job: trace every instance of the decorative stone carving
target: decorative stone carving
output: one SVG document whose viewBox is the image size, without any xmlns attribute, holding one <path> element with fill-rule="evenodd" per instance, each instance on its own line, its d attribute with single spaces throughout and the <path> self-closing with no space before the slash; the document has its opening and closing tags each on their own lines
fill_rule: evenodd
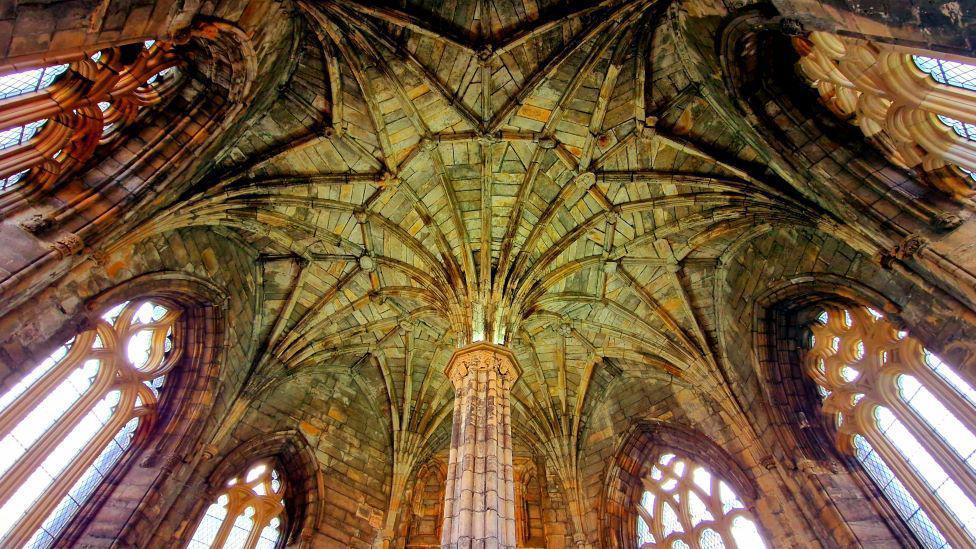
<svg viewBox="0 0 976 549">
<path fill-rule="evenodd" d="M 487 343 L 476 343 L 455 352 L 444 371 L 455 387 L 454 419 L 445 494 L 444 517 L 441 541 L 441 547 L 515 548 L 516 543 L 515 502 L 509 393 L 521 372 L 512 352 L 503 347 Z"/>
<path fill-rule="evenodd" d="M 20 222 L 20 226 L 32 234 L 41 234 L 50 229 L 53 225 L 53 220 L 40 213 L 35 213 Z"/>
<path fill-rule="evenodd" d="M 926 238 L 917 234 L 910 234 L 903 239 L 902 242 L 882 257 L 881 261 L 883 268 L 891 268 L 895 259 L 903 260 L 912 258 L 918 255 L 921 250 L 929 244 L 929 240 Z"/>
<path fill-rule="evenodd" d="M 365 272 L 373 272 L 376 267 L 375 260 L 369 255 L 364 255 L 359 258 L 359 265 L 361 269 Z"/>
<path fill-rule="evenodd" d="M 62 259 L 78 253 L 83 249 L 84 243 L 80 237 L 73 233 L 66 233 L 50 245 L 50 249 L 55 253 L 57 259 Z"/>
<path fill-rule="evenodd" d="M 378 183 L 381 188 L 395 188 L 400 183 L 400 179 L 393 173 L 389 172 L 385 172 Z M 431 140 L 426 140 L 424 143 L 424 149 L 428 151 L 436 149 L 437 143 Z"/>
<path fill-rule="evenodd" d="M 850 120 L 896 164 L 906 168 L 921 168 L 924 172 L 933 173 L 952 163 L 971 171 L 976 169 L 976 143 L 959 135 L 937 117 L 942 117 L 969 123 L 975 120 L 969 107 L 976 96 L 972 90 L 939 83 L 917 67 L 911 54 L 886 44 L 866 41 L 861 39 L 816 31 L 806 36 L 795 36 L 792 42 L 801 56 L 798 66 L 800 71 L 819 92 L 825 105 L 839 117 Z M 971 190 L 965 185 L 957 191 L 961 195 L 971 194 Z M 953 184 L 946 188 L 953 195 Z"/>
<path fill-rule="evenodd" d="M 490 62 L 494 54 L 494 49 L 491 44 L 486 44 L 480 48 L 477 53 L 480 63 L 487 66 Z"/>
<path fill-rule="evenodd" d="M 793 18 L 782 18 L 779 23 L 781 31 L 788 36 L 802 36 L 805 32 L 803 24 L 800 20 Z"/>
<path fill-rule="evenodd" d="M 957 228 L 962 223 L 962 219 L 958 215 L 947 213 L 941 213 L 933 220 L 933 224 L 938 230 L 947 231 Z"/>
</svg>

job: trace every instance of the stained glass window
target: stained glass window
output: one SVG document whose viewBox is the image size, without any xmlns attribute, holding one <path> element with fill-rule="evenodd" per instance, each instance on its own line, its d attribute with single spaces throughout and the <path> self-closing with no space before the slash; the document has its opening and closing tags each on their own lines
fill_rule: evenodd
<svg viewBox="0 0 976 549">
<path fill-rule="evenodd" d="M 976 430 L 976 390 L 955 371 L 908 334 L 893 327 L 876 311 L 859 307 L 827 307 L 812 328 L 811 349 L 807 356 L 806 372 L 822 389 L 823 411 L 834 419 L 841 448 L 850 450 L 923 546 L 935 548 L 976 545 Z M 856 376 L 844 374 L 848 369 L 857 372 Z"/>
<path fill-rule="evenodd" d="M 643 484 L 645 488 L 638 506 L 637 519 L 637 544 L 638 548 L 671 547 L 713 549 L 738 548 L 762 549 L 766 546 L 751 515 L 729 484 L 690 458 L 667 452 L 660 455 L 645 478 Z"/>
<path fill-rule="evenodd" d="M 197 527 L 188 545 L 190 549 L 224 548 L 229 549 L 272 549 L 277 547 L 281 534 L 285 508 L 283 499 L 285 486 L 276 468 L 268 461 L 260 461 L 251 465 L 244 475 L 235 477 L 227 481 L 224 492 L 220 494 L 215 502 L 209 506 Z"/>
<path fill-rule="evenodd" d="M 132 444 L 141 422 L 152 419 L 158 398 L 148 386 L 158 379 L 164 379 L 179 358 L 173 343 L 179 311 L 151 301 L 121 303 L 106 312 L 97 322 L 95 327 L 78 335 L 55 350 L 0 396 L 0 545 L 36 548 L 50 547 Z M 148 357 L 138 365 L 130 360 L 133 354 Z"/>
</svg>

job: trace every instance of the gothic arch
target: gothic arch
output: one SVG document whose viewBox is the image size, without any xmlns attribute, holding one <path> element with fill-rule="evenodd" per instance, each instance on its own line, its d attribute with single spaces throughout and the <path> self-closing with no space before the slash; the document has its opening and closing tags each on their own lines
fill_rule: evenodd
<svg viewBox="0 0 976 549">
<path fill-rule="evenodd" d="M 770 5 L 759 5 L 743 9 L 727 17 L 716 37 L 716 49 L 729 98 L 751 123 L 776 158 L 776 162 L 791 173 L 785 177 L 809 181 L 805 184 L 834 210 L 847 211 L 856 203 L 876 223 L 886 222 L 881 204 L 890 204 L 906 214 L 898 223 L 910 232 L 922 227 L 931 230 L 944 231 L 956 227 L 960 221 L 956 213 L 972 191 L 968 182 L 959 177 L 951 178 L 913 172 L 888 160 L 881 152 L 886 146 L 876 138 L 868 138 L 846 121 L 835 116 L 821 102 L 818 94 L 797 72 L 795 65 L 800 55 L 793 55 L 792 37 L 803 31 L 795 21 L 778 16 Z M 783 55 L 771 59 L 760 59 L 760 51 L 784 51 Z M 835 185 L 824 184 L 829 179 Z"/>
<path fill-rule="evenodd" d="M 430 458 L 418 468 L 411 491 L 407 496 L 410 505 L 401 507 L 404 515 L 401 519 L 400 528 L 406 547 L 439 547 L 442 533 L 443 508 L 447 475 L 447 464 L 441 457 L 435 456 Z"/>
<path fill-rule="evenodd" d="M 206 497 L 201 498 L 190 510 L 190 526 L 184 534 L 184 542 L 191 536 L 204 510 L 215 499 L 218 492 L 223 489 L 228 480 L 243 473 L 249 465 L 257 460 L 269 458 L 277 461 L 286 476 L 287 486 L 284 499 L 288 516 L 283 538 L 288 545 L 310 540 L 313 532 L 320 520 L 321 503 L 326 493 L 322 476 L 313 450 L 303 434 L 296 430 L 283 430 L 258 436 L 239 445 L 228 453 L 206 478 Z"/>
<path fill-rule="evenodd" d="M 96 321 L 108 308 L 117 304 L 151 299 L 171 310 L 180 310 L 179 321 L 174 328 L 180 346 L 180 353 L 168 374 L 152 422 L 140 426 L 134 435 L 133 442 L 81 506 L 58 537 L 61 543 L 83 543 L 89 525 L 97 520 L 102 531 L 121 536 L 136 523 L 154 518 L 152 507 L 158 499 L 158 491 L 167 485 L 178 464 L 187 458 L 199 442 L 193 434 L 199 432 L 209 413 L 207 395 L 215 391 L 223 352 L 224 312 L 222 308 L 225 298 L 220 290 L 207 281 L 179 272 L 159 272 L 136 277 L 116 285 L 89 299 L 74 318 L 70 319 L 46 341 L 25 353 L 4 378 L 3 383 L 7 387 L 15 383 L 43 357 L 75 335 L 96 326 Z M 111 498 L 112 510 L 104 510 L 103 506 Z M 126 490 L 116 490 L 124 483 Z"/>
<path fill-rule="evenodd" d="M 755 301 L 753 319 L 754 366 L 764 397 L 763 402 L 771 422 L 777 447 L 771 450 L 781 465 L 814 480 L 807 488 L 824 512 L 837 515 L 842 527 L 829 532 L 840 544 L 865 543 L 866 536 L 889 536 L 900 539 L 913 539 L 890 506 L 853 458 L 837 451 L 820 409 L 820 403 L 812 383 L 806 378 L 801 366 L 802 343 L 808 334 L 817 304 L 828 302 L 869 306 L 898 321 L 901 307 L 882 294 L 853 279 L 825 273 L 810 273 L 776 284 Z M 870 505 L 877 515 L 872 517 L 853 515 L 851 505 Z"/>
<path fill-rule="evenodd" d="M 637 538 L 633 510 L 640 499 L 642 490 L 641 480 L 661 450 L 669 450 L 681 455 L 691 457 L 725 480 L 742 499 L 748 509 L 753 509 L 759 494 L 757 485 L 751 474 L 723 449 L 707 437 L 696 431 L 676 424 L 653 420 L 644 420 L 635 423 L 619 445 L 612 463 L 608 469 L 600 504 L 602 545 L 606 547 L 634 547 L 634 542 Z"/>
</svg>

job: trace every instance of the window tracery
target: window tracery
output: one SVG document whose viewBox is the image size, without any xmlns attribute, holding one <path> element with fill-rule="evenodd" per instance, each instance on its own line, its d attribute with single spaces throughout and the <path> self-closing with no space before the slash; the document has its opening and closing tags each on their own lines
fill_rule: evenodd
<svg viewBox="0 0 976 549">
<path fill-rule="evenodd" d="M 976 169 L 976 65 L 912 54 L 887 45 L 816 31 L 805 38 L 795 37 L 794 44 L 801 55 L 798 68 L 818 91 L 825 105 L 841 118 L 849 119 L 897 165 L 910 168 L 918 166 L 928 174 L 949 173 L 960 181 L 950 181 L 944 176 L 932 176 L 932 182 L 953 194 L 971 195 L 971 172 Z"/>
<path fill-rule="evenodd" d="M 67 63 L 36 67 L 0 76 L 0 191 L 24 184 L 29 179 L 42 187 L 81 165 L 92 155 L 97 147 L 113 141 L 121 128 L 133 123 L 143 108 L 158 102 L 178 76 L 178 58 L 171 43 L 150 41 L 109 48 Z"/>
<path fill-rule="evenodd" d="M 729 484 L 695 461 L 669 452 L 660 455 L 647 476 L 642 480 L 644 491 L 637 508 L 637 546 L 641 548 L 660 547 L 674 549 L 763 548 L 765 544 L 748 510 Z"/>
<path fill-rule="evenodd" d="M 187 547 L 193 549 L 216 548 L 241 549 L 275 549 L 282 534 L 285 510 L 284 499 L 285 486 L 282 477 L 272 462 L 267 459 L 252 464 L 244 475 L 234 477 L 227 482 L 224 490 L 206 510 Z"/>
<path fill-rule="evenodd" d="M 906 333 L 895 328 L 878 313 L 868 308 L 827 306 L 812 328 L 811 347 L 806 357 L 806 373 L 817 385 L 823 409 L 835 427 L 837 447 L 855 457 L 918 539 L 926 547 L 970 546 L 976 543 L 976 409 L 976 390 L 948 365 Z"/>
<path fill-rule="evenodd" d="M 64 343 L 0 396 L 0 545 L 39 548 L 51 546 L 83 505 L 112 470 L 126 450 L 139 442 L 155 419 L 159 396 L 167 375 L 180 358 L 180 311 L 153 301 L 129 301 L 111 308 L 96 321 L 95 326 Z"/>
</svg>

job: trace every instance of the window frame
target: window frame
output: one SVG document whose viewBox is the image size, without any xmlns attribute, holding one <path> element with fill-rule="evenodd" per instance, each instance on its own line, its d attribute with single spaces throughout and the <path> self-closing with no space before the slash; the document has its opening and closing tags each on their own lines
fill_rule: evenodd
<svg viewBox="0 0 976 549">
<path fill-rule="evenodd" d="M 44 491 L 26 514 L 14 522 L 3 541 L 11 543 L 22 543 L 36 535 L 75 485 L 90 469 L 123 428 L 134 419 L 140 419 L 127 445 L 108 470 L 100 473 L 102 477 L 55 534 L 53 544 L 62 543 L 92 509 L 96 501 L 104 502 L 103 494 L 113 490 L 137 456 L 143 452 L 161 424 L 161 418 L 180 382 L 186 341 L 185 309 L 180 303 L 164 297 L 146 296 L 133 299 L 119 299 L 101 303 L 78 328 L 53 340 L 63 342 L 41 348 L 47 350 L 40 356 L 49 356 L 61 346 L 69 346 L 67 353 L 10 402 L 4 412 L 4 424 L 13 427 L 20 424 L 62 381 L 89 361 L 98 358 L 99 366 L 91 385 L 84 390 L 63 415 L 44 430 L 11 465 L 9 471 L 24 470 L 9 481 L 11 496 L 65 438 L 57 434 L 71 428 L 113 391 L 121 391 L 120 400 L 107 419 Z M 167 380 L 154 398 L 136 377 L 130 380 L 123 370 L 134 368 L 124 356 L 127 351 L 118 348 L 125 342 L 116 340 L 116 334 L 129 333 L 129 338 L 141 331 L 130 326 L 117 328 L 118 317 L 110 322 L 100 317 L 119 303 L 127 304 L 119 313 L 135 315 L 141 304 L 150 302 L 159 304 L 168 311 L 161 319 L 166 319 L 168 332 L 172 334 L 171 347 L 165 354 L 146 357 L 155 364 L 153 377 L 166 376 Z M 42 361 L 30 361 L 27 366 L 8 374 L 3 383 L 5 394 L 40 365 Z M 126 397 L 125 383 L 138 384 L 135 393 Z M 149 346 L 163 346 L 165 337 Z M 102 341 L 102 347 L 93 346 L 97 337 Z M 45 448 L 44 440 L 55 440 Z M 129 411 L 117 407 L 124 405 Z"/>
<path fill-rule="evenodd" d="M 167 42 L 156 42 L 149 46 L 141 41 L 99 49 L 93 56 L 82 54 L 67 62 L 68 68 L 46 87 L 0 99 L 0 127 L 7 130 L 39 122 L 43 124 L 29 140 L 0 150 L 0 179 L 6 183 L 0 190 L 0 196 L 34 186 L 45 188 L 85 165 L 97 149 L 118 141 L 121 130 L 136 123 L 151 106 L 172 95 L 183 78 L 183 70 L 176 75 L 175 82 L 145 83 L 148 79 L 182 64 L 174 44 Z M 45 68 L 44 63 L 11 71 L 7 74 Z M 98 105 L 106 102 L 110 103 L 107 120 Z M 133 57 L 131 50 L 137 43 L 143 48 Z M 23 173 L 12 182 L 7 179 Z"/>
<path fill-rule="evenodd" d="M 186 548 L 192 547 L 198 530 L 202 526 L 210 507 L 218 502 L 221 497 L 228 496 L 229 500 L 226 506 L 228 512 L 224 517 L 210 547 L 222 547 L 235 527 L 236 521 L 248 507 L 256 509 L 249 534 L 247 549 L 253 549 L 260 540 L 261 533 L 275 517 L 279 520 L 278 537 L 275 543 L 276 548 L 284 547 L 292 529 L 291 505 L 287 505 L 293 490 L 291 480 L 282 472 L 284 468 L 280 459 L 276 456 L 266 456 L 247 461 L 245 467 L 225 479 L 223 483 L 207 491 L 207 496 L 192 529 L 189 529 L 185 540 L 180 546 Z M 253 489 L 245 487 L 247 474 L 260 465 L 265 465 L 269 478 L 273 471 L 277 473 L 277 479 L 281 486 L 279 490 L 273 493 L 277 502 L 270 502 L 271 495 L 258 495 Z M 230 484 L 234 480 L 241 481 Z M 236 514 L 231 515 L 232 509 Z"/>
<path fill-rule="evenodd" d="M 953 482 L 958 484 L 970 501 L 976 501 L 976 471 L 965 467 L 943 439 L 915 413 L 901 395 L 897 381 L 902 374 L 914 376 L 928 390 L 941 393 L 943 405 L 972 432 L 976 432 L 976 417 L 971 416 L 974 405 L 969 404 L 924 362 L 925 346 L 907 332 L 893 325 L 880 313 L 858 303 L 832 299 L 825 299 L 807 308 L 828 311 L 826 324 L 818 317 L 807 322 L 809 329 L 800 342 L 804 378 L 814 395 L 813 404 L 821 421 L 821 431 L 829 434 L 829 446 L 846 457 L 845 461 L 864 478 L 892 511 L 891 515 L 904 525 L 905 531 L 917 536 L 881 490 L 860 459 L 854 457 L 854 436 L 863 436 L 949 543 L 962 546 L 973 543 L 973 539 L 920 478 L 917 471 L 879 428 L 875 416 L 878 405 L 888 408 L 933 457 Z M 834 342 L 824 339 L 848 332 L 864 341 L 863 360 L 857 357 L 859 352 L 840 339 L 833 354 L 837 360 L 823 363 L 828 375 L 820 374 L 820 360 L 831 353 L 823 347 Z M 872 371 L 849 380 L 839 377 L 841 368 L 862 362 Z M 832 392 L 828 398 L 812 389 L 820 384 Z M 849 397 L 864 393 L 855 404 L 848 404 Z M 844 413 L 844 419 L 839 428 L 834 418 Z M 848 310 L 852 324 L 848 325 L 843 312 Z M 878 355 L 870 349 L 884 350 L 888 355 Z M 870 327 L 853 326 L 857 323 L 870 323 Z M 819 338 L 814 345 L 811 335 Z"/>
<path fill-rule="evenodd" d="M 717 473 L 705 462 L 687 451 L 668 448 L 658 448 L 652 459 L 643 464 L 640 480 L 643 489 L 637 491 L 639 497 L 635 505 L 635 521 L 642 521 L 654 538 L 653 546 L 671 547 L 680 540 L 692 548 L 700 548 L 702 535 L 708 530 L 716 532 L 728 548 L 733 549 L 740 547 L 732 532 L 733 525 L 739 518 L 746 518 L 754 527 L 765 543 L 769 541 L 762 536 L 760 524 L 753 510 L 746 506 L 744 499 L 737 493 L 732 482 Z M 663 519 L 645 508 L 643 500 L 647 493 L 652 493 L 654 509 L 663 509 L 667 503 L 683 529 L 679 535 L 675 535 L 676 531 L 662 537 L 656 536 L 654 531 L 662 528 Z M 686 498 L 692 491 L 702 503 L 712 518 L 694 523 L 691 515 L 685 516 L 685 512 L 690 504 Z M 693 478 L 694 472 L 700 468 L 709 476 L 709 495 Z M 725 487 L 739 505 L 726 510 L 721 491 Z M 680 498 L 674 498 L 674 502 L 663 502 L 659 491 L 680 494 Z M 676 464 L 682 464 L 683 474 L 675 474 Z M 675 484 L 670 491 L 663 486 L 671 482 Z M 661 479 L 653 479 L 654 472 L 658 472 Z M 640 531 L 639 522 L 635 522 L 635 528 Z M 639 534 L 635 542 L 640 543 Z M 733 545 L 729 545 L 724 541 L 731 541 Z M 715 511 L 722 511 L 717 517 Z M 636 545 L 640 548 L 647 545 Z"/>
</svg>

